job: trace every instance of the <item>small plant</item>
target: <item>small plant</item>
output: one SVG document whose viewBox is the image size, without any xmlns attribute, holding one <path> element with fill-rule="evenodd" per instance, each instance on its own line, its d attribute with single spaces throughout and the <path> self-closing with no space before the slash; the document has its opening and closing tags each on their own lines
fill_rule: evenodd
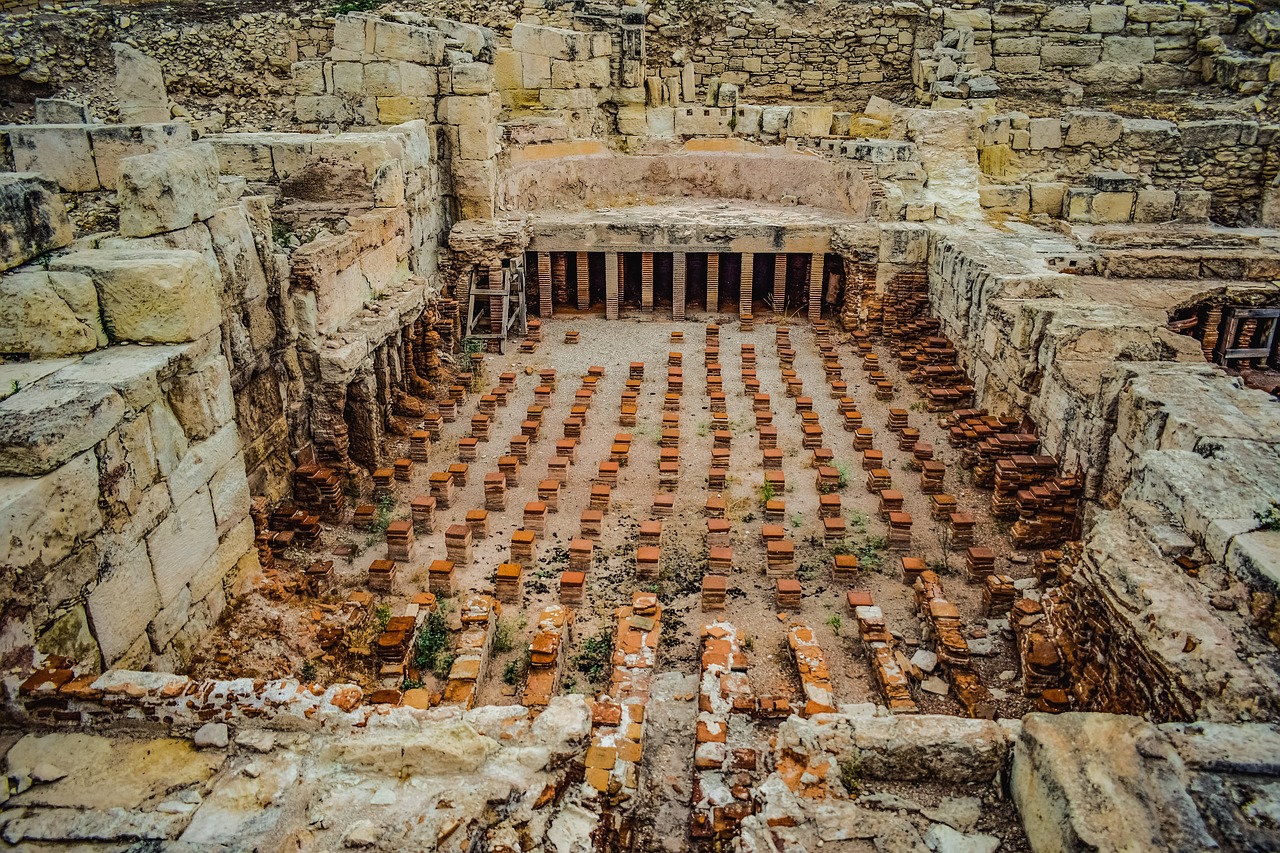
<svg viewBox="0 0 1280 853">
<path fill-rule="evenodd" d="M 577 692 L 577 686 L 576 677 L 570 676 L 565 679 L 563 686 L 566 694 L 571 694 Z"/>
<path fill-rule="evenodd" d="M 908 406 L 911 411 L 919 412 L 923 412 L 926 410 L 926 406 L 923 401 L 919 401 Z"/>
<path fill-rule="evenodd" d="M 793 528 L 798 528 L 802 526 L 805 517 L 800 513 L 793 513 L 790 518 L 791 523 Z"/>
<path fill-rule="evenodd" d="M 1255 512 L 1255 518 L 1258 522 L 1261 530 L 1265 530 L 1269 531 L 1280 530 L 1280 503 L 1273 502 L 1269 508 L 1265 510 Z"/>
<path fill-rule="evenodd" d="M 283 222 L 273 219 L 271 228 L 273 241 L 282 248 L 288 248 L 288 243 L 293 234 L 289 226 Z"/>
<path fill-rule="evenodd" d="M 462 340 L 460 345 L 462 352 L 469 356 L 481 352 L 483 349 L 484 343 L 482 339 L 473 337 L 467 337 Z"/>
<path fill-rule="evenodd" d="M 374 615 L 378 633 L 385 631 L 391 617 L 391 609 L 389 605 L 385 604 L 379 604 L 375 610 Z"/>
<path fill-rule="evenodd" d="M 1206 441 L 1195 444 L 1194 451 L 1199 455 L 1206 459 L 1213 459 L 1219 451 L 1223 450 L 1223 445 L 1217 442 L 1209 441 Z"/>
<path fill-rule="evenodd" d="M 525 653 L 519 657 L 507 663 L 504 669 L 502 678 L 504 683 L 513 687 L 518 686 L 524 679 L 527 673 L 530 661 L 530 652 L 526 649 Z"/>
<path fill-rule="evenodd" d="M 776 499 L 776 491 L 772 482 L 766 481 L 760 488 L 760 503 L 763 508 L 769 501 Z"/>
<path fill-rule="evenodd" d="M 331 15 L 334 16 L 355 12 L 360 12 L 371 11 L 377 8 L 378 4 L 378 0 L 342 0 L 344 1 L 331 8 Z"/>
<path fill-rule="evenodd" d="M 866 514 L 859 510 L 853 508 L 848 515 L 848 520 L 851 527 L 861 532 L 865 532 L 868 521 Z"/>
<path fill-rule="evenodd" d="M 311 682 L 315 680 L 318 673 L 318 669 L 314 660 L 305 660 L 301 666 L 300 677 L 303 682 Z"/>
<path fill-rule="evenodd" d="M 839 763 L 840 779 L 850 797 L 857 795 L 860 789 L 861 760 L 856 756 L 843 760 Z"/>
<path fill-rule="evenodd" d="M 744 634 L 741 640 L 741 646 L 744 651 L 750 652 L 754 650 L 754 636 L 749 634 Z"/>
<path fill-rule="evenodd" d="M 447 679 L 455 659 L 455 656 L 451 653 L 447 653 L 437 657 L 436 664 L 432 669 L 433 673 L 438 679 L 443 680 Z"/>
<path fill-rule="evenodd" d="M 384 495 L 377 501 L 377 514 L 374 521 L 370 527 L 371 532 L 384 534 L 392 519 L 391 517 L 395 506 L 395 498 L 391 495 Z"/>
<path fill-rule="evenodd" d="M 833 633 L 838 637 L 841 633 L 843 623 L 842 616 L 838 613 L 832 613 L 825 622 L 831 629 Z"/>
<path fill-rule="evenodd" d="M 881 567 L 883 560 L 883 552 L 887 546 L 887 540 L 882 536 L 869 536 L 862 545 L 855 549 L 855 553 L 858 557 L 860 566 L 872 570 L 877 570 Z"/>
<path fill-rule="evenodd" d="M 707 421 L 699 424 L 697 432 L 699 436 L 707 436 L 710 432 L 710 425 Z"/>
<path fill-rule="evenodd" d="M 612 644 L 608 632 L 602 632 L 585 640 L 580 651 L 575 655 L 573 662 L 577 671 L 585 676 L 593 683 L 601 680 L 607 670 L 612 652 Z"/>
<path fill-rule="evenodd" d="M 415 689 L 421 689 L 424 685 L 421 680 L 406 677 L 402 680 L 401 687 L 401 691 L 407 691 Z"/>
<path fill-rule="evenodd" d="M 494 654 L 504 654 L 510 651 L 514 648 L 514 639 L 516 628 L 516 623 L 509 621 L 499 620 L 496 626 L 493 641 L 493 645 L 492 650 Z"/>
<path fill-rule="evenodd" d="M 414 656 L 414 664 L 420 670 L 434 670 L 438 659 L 448 646 L 449 634 L 447 620 L 441 611 L 438 609 L 429 615 L 425 626 L 418 634 L 415 641 Z"/>
<path fill-rule="evenodd" d="M 847 487 L 850 480 L 850 470 L 847 463 L 836 461 L 835 466 L 839 474 L 837 483 L 838 489 L 842 490 Z"/>
<path fill-rule="evenodd" d="M 646 592 L 654 594 L 659 594 L 661 591 L 661 584 L 655 581 L 644 585 L 642 589 Z"/>
</svg>

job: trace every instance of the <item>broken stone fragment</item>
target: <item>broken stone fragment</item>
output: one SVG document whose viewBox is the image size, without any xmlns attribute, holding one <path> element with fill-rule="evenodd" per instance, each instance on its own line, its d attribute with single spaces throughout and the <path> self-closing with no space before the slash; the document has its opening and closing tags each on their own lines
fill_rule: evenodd
<svg viewBox="0 0 1280 853">
<path fill-rule="evenodd" d="M 226 723 L 212 723 L 207 723 L 197 730 L 193 738 L 193 743 L 197 749 L 210 748 L 226 748 L 229 743 L 229 732 Z"/>
</svg>

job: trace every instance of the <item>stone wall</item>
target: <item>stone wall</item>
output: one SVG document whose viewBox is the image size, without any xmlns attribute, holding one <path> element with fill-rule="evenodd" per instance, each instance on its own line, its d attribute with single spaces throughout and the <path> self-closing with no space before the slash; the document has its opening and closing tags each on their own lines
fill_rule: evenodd
<svg viewBox="0 0 1280 853">
<path fill-rule="evenodd" d="M 1199 345 L 1164 328 L 1174 308 L 1198 291 L 1194 282 L 1149 300 L 1175 256 L 1184 274 L 1211 276 L 1203 291 L 1222 287 L 1216 254 L 1232 258 L 1234 277 L 1269 276 L 1276 249 L 1271 243 L 1211 251 L 1194 247 L 1153 251 L 1091 248 L 1038 231 L 1033 241 L 1008 235 L 975 244 L 971 236 L 937 230 L 929 252 L 929 293 L 944 330 L 957 344 L 978 390 L 978 403 L 999 414 L 1026 414 L 1038 425 L 1042 451 L 1054 454 L 1066 470 L 1084 473 L 1087 495 L 1101 503 L 1090 510 L 1080 557 L 1062 577 L 1062 589 L 1046 606 L 1068 663 L 1071 688 L 1082 708 L 1149 714 L 1158 719 L 1275 719 L 1276 675 L 1265 662 L 1275 654 L 1275 555 L 1280 533 L 1266 529 L 1260 518 L 1273 504 L 1280 463 L 1274 444 L 1260 437 L 1280 433 L 1280 411 L 1259 391 L 1245 390 L 1218 369 L 1204 365 Z M 1271 283 L 1240 283 L 1241 287 L 1275 289 Z M 1089 276 L 1105 271 L 1111 277 L 1093 282 Z"/>
<path fill-rule="evenodd" d="M 1172 122 L 1163 120 L 1126 118 L 1102 111 L 1076 110 L 1057 117 L 1031 118 L 1024 114 L 999 114 L 983 123 L 981 157 L 984 175 L 997 182 L 1018 181 L 990 187 L 990 204 L 1016 214 L 1041 213 L 1075 222 L 1154 222 L 1178 219 L 1197 221 L 1208 217 L 1223 224 L 1240 225 L 1258 221 L 1265 185 L 1280 173 L 1280 154 L 1276 153 L 1277 126 L 1238 119 Z"/>
<path fill-rule="evenodd" d="M 34 651 L 65 655 L 92 667 L 118 664 L 180 667 L 225 608 L 227 584 L 256 561 L 244 456 L 220 325 L 222 296 L 237 300 L 244 282 L 221 271 L 241 267 L 245 251 L 257 258 L 255 247 L 212 238 L 208 225 L 218 215 L 216 163 L 207 145 L 121 159 L 121 215 L 141 237 L 82 243 L 69 253 L 39 259 L 5 274 L 1 287 L 12 296 L 5 326 L 11 348 L 38 339 L 44 348 L 17 350 L 36 358 L 5 365 L 6 400 L 0 402 L 3 526 L 6 530 L 3 628 L 6 660 L 27 660 Z M 164 231 L 161 224 L 183 224 L 177 231 Z"/>
</svg>

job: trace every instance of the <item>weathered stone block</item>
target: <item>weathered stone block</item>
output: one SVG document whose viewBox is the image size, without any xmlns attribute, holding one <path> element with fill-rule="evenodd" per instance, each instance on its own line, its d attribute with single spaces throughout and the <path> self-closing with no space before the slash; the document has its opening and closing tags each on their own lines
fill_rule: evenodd
<svg viewBox="0 0 1280 853">
<path fill-rule="evenodd" d="M 833 112 L 833 108 L 829 106 L 805 106 L 792 106 L 788 127 L 788 136 L 797 138 L 826 136 L 830 134 Z"/>
<path fill-rule="evenodd" d="M 116 73 L 114 94 L 118 101 L 121 124 L 145 124 L 166 122 L 171 119 L 163 72 L 159 62 L 124 43 L 112 43 Z"/>
<path fill-rule="evenodd" d="M 88 277 L 74 273 L 20 272 L 0 277 L 0 352 L 41 357 L 87 352 L 107 344 L 107 338 L 102 326 L 96 290 Z"/>
<path fill-rule="evenodd" d="M 1205 222 L 1209 221 L 1212 193 L 1202 190 L 1178 190 L 1178 218 L 1183 221 L 1192 222 Z"/>
<path fill-rule="evenodd" d="M 1020 214 L 1027 214 L 1030 208 L 1030 192 L 1028 186 L 1021 184 L 1004 186 L 988 185 L 979 187 L 979 200 L 982 207 Z"/>
<path fill-rule="evenodd" d="M 141 237 L 184 228 L 196 221 L 208 219 L 217 208 L 219 168 L 212 144 L 200 143 L 185 148 L 123 158 L 120 162 L 117 186 L 120 212 L 120 231 L 124 237 Z"/>
<path fill-rule="evenodd" d="M 1103 39 L 1102 44 L 1101 61 L 1130 65 L 1135 65 L 1152 61 L 1155 56 L 1155 47 L 1152 39 L 1145 37 L 1132 37 L 1112 36 Z"/>
<path fill-rule="evenodd" d="M 1170 121 L 1151 119 L 1136 119 L 1126 118 L 1123 122 L 1123 137 L 1126 145 L 1137 148 L 1165 151 L 1170 146 L 1177 144 L 1179 136 L 1178 126 Z"/>
<path fill-rule="evenodd" d="M 1095 223 L 1124 223 L 1132 220 L 1133 209 L 1136 198 L 1136 192 L 1118 192 L 1100 191 L 1093 196 L 1091 204 L 1091 221 Z"/>
<path fill-rule="evenodd" d="M 95 164 L 100 184 L 105 189 L 115 189 L 117 185 L 120 161 L 127 157 L 188 146 L 191 142 L 191 127 L 183 123 L 170 122 L 161 124 L 145 125 L 93 125 L 89 129 Z"/>
<path fill-rule="evenodd" d="M 998 72 L 1008 74 L 1029 74 L 1039 72 L 1041 63 L 1039 54 L 1032 56 L 1018 56 L 1010 55 L 994 57 L 994 67 Z"/>
<path fill-rule="evenodd" d="M 72 228 L 56 186 L 47 178 L 38 174 L 0 174 L 0 270 L 11 269 L 42 253 L 69 244 L 73 235 Z"/>
<path fill-rule="evenodd" d="M 1134 212 L 1134 221 L 1141 223 L 1154 223 L 1170 221 L 1175 218 L 1176 212 L 1177 192 L 1173 190 L 1142 189 L 1138 192 Z"/>
<path fill-rule="evenodd" d="M 968 28 L 977 31 L 990 30 L 992 26 L 991 19 L 991 14 L 988 10 L 979 8 L 966 10 L 947 8 L 944 12 L 943 24 L 946 29 Z"/>
<path fill-rule="evenodd" d="M 1166 22 L 1178 20 L 1180 16 L 1180 6 L 1172 4 L 1146 3 L 1138 3 L 1128 6 L 1128 20 L 1137 23 Z"/>
<path fill-rule="evenodd" d="M 36 98 L 34 124 L 88 124 L 93 121 L 92 113 L 87 103 L 67 99 L 51 98 Z"/>
<path fill-rule="evenodd" d="M 325 63 L 318 60 L 309 60 L 292 63 L 291 68 L 291 76 L 296 93 L 302 95 L 322 95 L 326 93 L 324 68 Z"/>
<path fill-rule="evenodd" d="M 1041 39 L 1037 37 L 1018 37 L 1010 36 L 996 38 L 993 43 L 993 52 L 996 56 L 1007 55 L 1022 55 L 1039 54 L 1042 44 Z"/>
<path fill-rule="evenodd" d="M 376 101 L 377 107 L 377 116 L 379 123 L 387 125 L 399 124 L 415 120 L 431 118 L 434 108 L 434 103 L 429 99 L 421 98 L 400 97 L 378 97 Z"/>
<path fill-rule="evenodd" d="M 1089 6 L 1090 20 L 1089 31 L 1096 33 L 1111 33 L 1123 31 L 1127 15 L 1126 7 L 1122 5 L 1095 5 Z"/>
<path fill-rule="evenodd" d="M 1042 18 L 1040 24 L 1040 29 L 1047 31 L 1070 32 L 1085 32 L 1090 28 L 1091 18 L 1090 8 L 1082 5 L 1068 5 L 1051 8 Z"/>
<path fill-rule="evenodd" d="M 100 188 L 97 172 L 92 153 L 88 125 L 53 125 L 49 126 L 6 126 L 3 131 L 8 137 L 16 173 L 37 173 L 55 182 L 62 190 L 70 192 L 90 192 Z"/>
<path fill-rule="evenodd" d="M 761 120 L 761 132 L 766 135 L 773 136 L 781 136 L 785 134 L 791 111 L 791 107 L 775 106 L 771 106 L 763 108 Z"/>
<path fill-rule="evenodd" d="M 389 21 L 377 20 L 374 24 L 374 52 L 380 60 L 401 60 L 424 65 L 442 65 L 446 46 L 444 34 L 433 30 Z"/>
<path fill-rule="evenodd" d="M 0 474 L 35 475 L 47 473 L 62 465 L 74 456 L 105 438 L 124 416 L 124 403 L 119 394 L 106 385 L 74 385 L 42 384 L 22 390 L 0 402 Z"/>
<path fill-rule="evenodd" d="M 77 252 L 59 258 L 50 266 L 54 269 L 80 272 L 92 278 L 97 289 L 108 335 L 115 341 L 130 341 L 148 343 L 175 343 L 195 340 L 219 325 L 220 308 L 210 268 L 203 254 L 188 250 L 154 251 L 117 249 Z"/>
<path fill-rule="evenodd" d="M 1223 120 L 1189 121 L 1180 122 L 1178 126 L 1184 147 L 1205 149 L 1210 151 L 1239 144 L 1244 122 L 1225 119 Z"/>
<path fill-rule="evenodd" d="M 1101 45 L 1085 45 L 1049 44 L 1044 47 L 1041 54 L 1042 66 L 1047 67 L 1082 67 L 1092 65 L 1099 60 L 1101 52 Z"/>
<path fill-rule="evenodd" d="M 161 605 L 147 551 L 140 542 L 130 547 L 123 547 L 104 555 L 104 569 L 107 576 L 88 595 L 88 609 L 94 634 L 102 651 L 105 664 L 113 666 L 144 633 L 149 622 L 159 610 Z"/>
<path fill-rule="evenodd" d="M 16 570 L 38 566 L 52 567 L 71 554 L 79 544 L 95 534 L 102 526 L 103 521 L 98 502 L 98 464 L 93 452 L 84 452 L 44 476 L 34 477 L 0 477 L 0 528 L 6 532 L 0 539 L 0 564 Z"/>
<path fill-rule="evenodd" d="M 358 96 L 365 91 L 364 82 L 364 65 L 359 62 L 333 62 L 331 66 L 332 94 L 351 96 Z"/>
<path fill-rule="evenodd" d="M 1120 139 L 1123 129 L 1123 120 L 1116 114 L 1097 111 L 1077 110 L 1068 112 L 1063 118 L 1068 128 L 1064 144 L 1069 147 L 1076 147 L 1089 144 L 1104 148 L 1113 144 Z"/>
<path fill-rule="evenodd" d="M 487 94 L 494 90 L 494 77 L 493 66 L 486 63 L 470 62 L 451 65 L 451 75 L 452 90 L 455 95 L 478 95 Z"/>
<path fill-rule="evenodd" d="M 216 552 L 218 544 L 215 519 L 208 490 L 201 489 L 172 510 L 146 538 L 146 546 L 161 604 L 165 607 L 174 601 L 188 582 Z"/>
<path fill-rule="evenodd" d="M 1055 218 L 1060 218 L 1063 213 L 1063 204 L 1067 189 L 1066 183 L 1033 183 L 1029 185 L 1030 199 L 1030 213 L 1035 214 L 1045 214 Z"/>
</svg>

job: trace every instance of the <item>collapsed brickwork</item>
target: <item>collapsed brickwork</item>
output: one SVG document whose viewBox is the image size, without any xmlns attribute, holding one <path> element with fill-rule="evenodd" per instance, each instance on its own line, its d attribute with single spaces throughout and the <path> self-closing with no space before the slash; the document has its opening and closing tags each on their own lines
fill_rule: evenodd
<svg viewBox="0 0 1280 853">
<path fill-rule="evenodd" d="M 117 89 L 107 100 L 41 99 L 33 122 L 3 127 L 1 328 L 0 495 L 5 721 L 39 732 L 6 746 L 4 841 L 382 847 L 518 850 L 657 849 L 656 826 L 686 826 L 665 847 L 907 849 L 1268 848 L 1275 829 L 1253 809 L 1276 773 L 1278 410 L 1266 382 L 1280 364 L 1275 140 L 1270 108 L 1274 44 L 1246 53 L 1235 15 L 1200 5 L 1000 3 L 988 8 L 835 7 L 821 29 L 735 8 L 722 21 L 637 6 L 495 9 L 463 23 L 425 7 L 193 26 L 174 36 L 136 30 L 143 46 L 229 41 L 253 73 L 195 83 L 208 48 L 171 65 L 116 45 Z M 1118 86 L 1198 88 L 1254 97 L 1252 113 L 1159 120 L 1097 109 Z M 271 94 L 278 115 L 249 133 L 182 116 L 197 89 L 205 111 L 226 92 Z M 164 795 L 93 796 L 108 749 L 127 751 L 121 770 L 179 769 Z M 29 86 L 72 79 L 42 46 L 43 71 L 15 57 L 4 65 Z M 124 11 L 81 9 L 92 44 Z M 56 25 L 14 41 L 46 46 Z"/>
</svg>

